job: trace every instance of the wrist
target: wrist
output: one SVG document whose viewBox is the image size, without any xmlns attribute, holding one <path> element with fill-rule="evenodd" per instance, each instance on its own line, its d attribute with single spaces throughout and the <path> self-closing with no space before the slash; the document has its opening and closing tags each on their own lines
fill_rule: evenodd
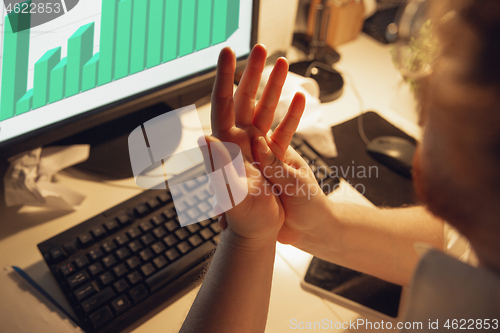
<svg viewBox="0 0 500 333">
<path fill-rule="evenodd" d="M 332 252 L 342 251 L 343 247 L 342 242 L 342 230 L 343 226 L 341 217 L 339 216 L 338 203 L 333 202 L 324 195 L 321 199 L 316 201 L 317 203 L 314 208 L 314 214 L 308 223 L 304 223 L 307 227 L 300 231 L 300 236 L 293 245 L 303 250 L 314 254 L 325 251 Z"/>
<path fill-rule="evenodd" d="M 246 252 L 250 253 L 254 252 L 265 251 L 271 249 L 275 249 L 276 245 L 277 235 L 267 235 L 260 237 L 256 238 L 246 237 L 241 235 L 237 233 L 229 226 L 221 232 L 221 242 L 218 246 L 222 245 L 241 252 Z"/>
</svg>

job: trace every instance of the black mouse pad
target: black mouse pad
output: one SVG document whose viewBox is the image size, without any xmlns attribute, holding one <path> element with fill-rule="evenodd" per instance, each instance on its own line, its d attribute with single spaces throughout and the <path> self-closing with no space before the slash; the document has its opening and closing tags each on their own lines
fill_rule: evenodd
<svg viewBox="0 0 500 333">
<path fill-rule="evenodd" d="M 402 176 L 372 158 L 366 151 L 366 145 L 361 139 L 358 132 L 358 119 L 355 118 L 331 128 L 333 133 L 338 152 L 338 158 L 324 159 L 337 172 L 338 176 L 345 179 L 376 206 L 393 207 L 399 207 L 418 203 L 411 179 Z M 379 136 L 397 136 L 415 142 L 413 138 L 407 135 L 374 112 L 368 112 L 363 115 L 363 122 L 366 135 L 370 141 Z"/>
</svg>

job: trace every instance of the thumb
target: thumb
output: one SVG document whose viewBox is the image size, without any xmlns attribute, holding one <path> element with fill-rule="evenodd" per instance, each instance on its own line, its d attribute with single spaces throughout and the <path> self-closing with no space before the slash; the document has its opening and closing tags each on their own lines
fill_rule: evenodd
<svg viewBox="0 0 500 333">
<path fill-rule="evenodd" d="M 273 151 L 269 147 L 264 137 L 260 136 L 254 139 L 252 143 L 252 151 L 254 159 L 258 164 L 260 170 L 266 179 L 275 184 L 286 185 L 293 181 L 295 178 L 295 170 L 277 158 Z"/>
</svg>

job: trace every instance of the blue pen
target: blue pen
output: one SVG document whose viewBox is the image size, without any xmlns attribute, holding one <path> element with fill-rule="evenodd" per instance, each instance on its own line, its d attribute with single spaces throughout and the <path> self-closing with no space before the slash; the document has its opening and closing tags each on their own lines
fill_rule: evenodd
<svg viewBox="0 0 500 333">
<path fill-rule="evenodd" d="M 61 306 L 39 285 L 20 268 L 16 266 L 12 266 L 13 269 L 25 280 L 32 286 L 37 290 L 47 299 L 53 304 L 63 313 L 76 324 L 78 325 L 78 321 L 71 315 Z"/>
</svg>

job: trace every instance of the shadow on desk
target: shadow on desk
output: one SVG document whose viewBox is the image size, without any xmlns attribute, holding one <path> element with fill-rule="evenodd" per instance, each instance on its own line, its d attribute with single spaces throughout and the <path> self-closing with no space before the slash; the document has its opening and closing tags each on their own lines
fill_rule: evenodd
<svg viewBox="0 0 500 333">
<path fill-rule="evenodd" d="M 70 213 L 70 211 L 63 211 L 50 209 L 38 208 L 34 211 L 27 212 L 23 212 L 19 206 L 13 207 L 6 207 L 2 188 L 2 194 L 0 197 L 0 207 L 1 225 L 0 240 L 8 237 L 26 229 L 33 227 L 63 216 Z"/>
</svg>

